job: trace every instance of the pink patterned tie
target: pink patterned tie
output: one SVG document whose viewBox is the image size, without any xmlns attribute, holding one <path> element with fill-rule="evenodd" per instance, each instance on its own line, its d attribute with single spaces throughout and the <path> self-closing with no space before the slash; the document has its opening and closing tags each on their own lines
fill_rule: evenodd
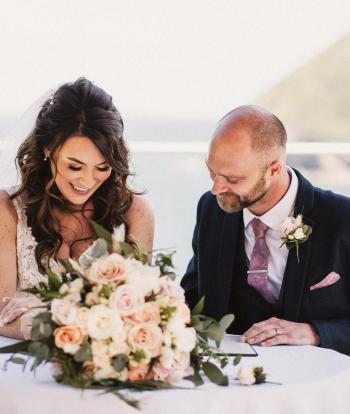
<svg viewBox="0 0 350 414">
<path fill-rule="evenodd" d="M 268 261 L 270 252 L 266 243 L 265 238 L 266 232 L 270 228 L 257 218 L 254 218 L 251 222 L 255 237 L 255 244 L 253 248 L 248 273 L 248 284 L 253 287 L 270 303 L 276 303 L 276 301 L 268 288 L 267 282 L 268 272 Z"/>
</svg>

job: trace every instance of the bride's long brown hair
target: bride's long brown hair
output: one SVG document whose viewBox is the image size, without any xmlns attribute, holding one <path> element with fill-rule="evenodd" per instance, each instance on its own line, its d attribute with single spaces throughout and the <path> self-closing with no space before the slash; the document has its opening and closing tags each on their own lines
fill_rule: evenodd
<svg viewBox="0 0 350 414">
<path fill-rule="evenodd" d="M 129 166 L 129 154 L 123 136 L 123 122 L 120 114 L 114 105 L 111 97 L 103 90 L 85 78 L 80 78 L 74 82 L 62 85 L 43 105 L 37 118 L 34 129 L 20 146 L 17 154 L 16 161 L 21 178 L 21 183 L 18 189 L 10 198 L 13 199 L 20 196 L 22 205 L 26 213 L 28 223 L 37 242 L 35 253 L 39 268 L 42 273 L 48 264 L 48 259 L 55 256 L 63 242 L 63 237 L 56 231 L 57 223 L 53 210 L 54 206 L 64 211 L 69 211 L 70 207 L 59 191 L 55 183 L 55 178 L 52 174 L 49 162 L 45 161 L 45 149 L 52 155 L 71 135 L 78 134 L 88 137 L 102 153 L 112 170 L 111 175 L 96 191 L 88 200 L 93 206 L 93 219 L 111 232 L 113 227 L 125 222 L 124 216 L 131 204 L 134 191 L 127 186 L 127 179 L 131 174 Z"/>
</svg>

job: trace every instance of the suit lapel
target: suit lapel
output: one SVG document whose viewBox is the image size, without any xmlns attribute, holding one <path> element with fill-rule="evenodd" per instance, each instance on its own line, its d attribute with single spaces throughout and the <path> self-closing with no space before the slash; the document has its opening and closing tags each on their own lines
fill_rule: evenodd
<svg viewBox="0 0 350 414">
<path fill-rule="evenodd" d="M 233 266 L 236 255 L 238 251 L 238 242 L 241 231 L 242 213 L 225 214 L 224 216 L 221 234 L 217 272 L 217 287 L 215 291 L 215 306 L 218 317 L 221 317 L 230 311 L 229 306 L 232 286 Z"/>
<path fill-rule="evenodd" d="M 283 310 L 283 317 L 288 320 L 294 321 L 298 321 L 301 309 L 302 301 L 305 289 L 305 283 L 308 271 L 311 250 L 313 239 L 313 232 L 309 237 L 307 241 L 299 246 L 299 263 L 297 260 L 296 249 L 294 248 L 289 251 L 279 302 Z M 314 198 L 313 186 L 299 173 L 295 171 L 299 180 L 299 187 L 295 205 L 295 212 L 303 214 L 303 222 L 314 229 L 314 221 L 307 215 L 313 207 L 313 196 Z"/>
</svg>

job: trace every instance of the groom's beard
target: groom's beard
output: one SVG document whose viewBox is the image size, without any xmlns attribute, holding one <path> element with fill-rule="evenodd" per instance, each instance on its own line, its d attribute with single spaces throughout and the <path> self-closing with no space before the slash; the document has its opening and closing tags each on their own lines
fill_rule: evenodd
<svg viewBox="0 0 350 414">
<path fill-rule="evenodd" d="M 227 192 L 217 195 L 217 201 L 221 209 L 228 213 L 232 213 L 240 211 L 251 206 L 263 198 L 266 194 L 268 190 L 266 183 L 266 180 L 264 174 L 258 182 L 248 194 L 240 196 L 233 192 Z"/>
</svg>

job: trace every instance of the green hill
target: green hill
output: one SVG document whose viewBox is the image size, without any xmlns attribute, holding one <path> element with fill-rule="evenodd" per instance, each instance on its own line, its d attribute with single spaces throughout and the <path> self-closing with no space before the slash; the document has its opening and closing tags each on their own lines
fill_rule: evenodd
<svg viewBox="0 0 350 414">
<path fill-rule="evenodd" d="M 258 98 L 255 103 L 272 111 L 285 123 L 292 139 L 307 141 L 350 141 L 350 33 L 334 45 L 308 62 L 286 79 Z"/>
</svg>

